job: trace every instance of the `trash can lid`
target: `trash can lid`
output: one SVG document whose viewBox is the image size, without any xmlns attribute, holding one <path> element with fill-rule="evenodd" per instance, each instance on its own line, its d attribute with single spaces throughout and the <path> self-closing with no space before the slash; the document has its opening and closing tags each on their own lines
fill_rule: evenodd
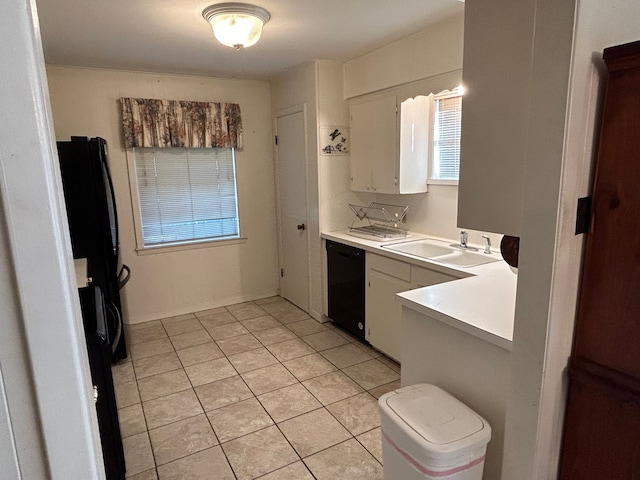
<svg viewBox="0 0 640 480">
<path fill-rule="evenodd" d="M 485 423 L 473 410 L 437 386 L 425 384 L 419 384 L 405 389 L 401 389 L 386 397 L 386 404 L 407 426 L 428 442 L 437 445 L 443 445 L 459 441 L 485 429 Z"/>
</svg>

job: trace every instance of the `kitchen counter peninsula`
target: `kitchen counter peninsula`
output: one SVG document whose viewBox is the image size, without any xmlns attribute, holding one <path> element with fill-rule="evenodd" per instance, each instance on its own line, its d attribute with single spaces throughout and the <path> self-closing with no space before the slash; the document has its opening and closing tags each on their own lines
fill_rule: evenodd
<svg viewBox="0 0 640 480">
<path fill-rule="evenodd" d="M 404 307 L 430 317 L 504 349 L 510 351 L 512 341 L 517 277 L 503 260 L 471 267 L 458 267 L 400 252 L 384 247 L 391 244 L 409 242 L 426 238 L 436 238 L 414 233 L 404 240 L 382 241 L 375 239 L 367 239 L 351 235 L 346 231 L 322 233 L 322 238 L 335 241 L 363 249 L 365 251 L 442 273 L 458 279 L 420 288 L 409 289 L 397 295 L 396 301 Z M 435 239 L 450 243 L 450 239 Z"/>
<path fill-rule="evenodd" d="M 345 232 L 323 233 L 323 238 L 363 248 L 372 259 L 385 257 L 392 260 L 410 264 L 411 269 L 424 267 L 441 275 L 441 280 L 421 287 L 412 281 L 411 286 L 395 295 L 395 304 L 401 309 L 400 320 L 393 327 L 400 338 L 398 347 L 401 353 L 401 383 L 403 387 L 419 383 L 429 383 L 441 387 L 487 419 L 492 429 L 492 438 L 488 446 L 484 474 L 485 479 L 500 480 L 506 416 L 511 374 L 511 356 L 517 277 L 503 260 L 470 267 L 458 267 L 389 249 L 388 244 L 418 240 L 429 237 L 414 234 L 405 240 L 383 242 L 355 237 Z M 453 241 L 440 239 L 444 247 Z"/>
</svg>

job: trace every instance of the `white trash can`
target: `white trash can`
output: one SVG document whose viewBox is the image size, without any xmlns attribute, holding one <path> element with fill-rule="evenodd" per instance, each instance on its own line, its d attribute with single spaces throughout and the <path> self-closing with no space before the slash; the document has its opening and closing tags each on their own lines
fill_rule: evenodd
<svg viewBox="0 0 640 480">
<path fill-rule="evenodd" d="M 418 384 L 390 392 L 378 398 L 381 418 L 384 476 L 384 480 L 482 480 L 486 448 L 491 436 L 491 428 L 487 421 L 461 402 L 437 386 L 426 384 Z"/>
</svg>

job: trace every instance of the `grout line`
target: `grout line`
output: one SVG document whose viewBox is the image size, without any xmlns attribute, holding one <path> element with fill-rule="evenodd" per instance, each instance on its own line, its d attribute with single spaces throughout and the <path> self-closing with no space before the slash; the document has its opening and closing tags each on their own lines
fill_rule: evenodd
<svg viewBox="0 0 640 480">
<path fill-rule="evenodd" d="M 224 358 L 231 364 L 237 374 L 252 395 L 249 398 L 207 411 L 205 411 L 204 406 L 196 392 L 192 382 L 187 373 L 186 368 L 177 354 L 178 351 L 171 340 L 171 336 L 167 334 L 166 328 L 162 320 L 160 323 L 172 347 L 172 351 L 158 354 L 157 355 L 166 355 L 173 352 L 179 360 L 180 367 L 174 368 L 170 370 L 152 375 L 139 379 L 136 372 L 136 368 L 133 363 L 133 359 L 131 359 L 131 363 L 133 371 L 134 380 L 138 391 L 138 396 L 140 397 L 138 383 L 139 380 L 142 380 L 181 369 L 189 382 L 190 388 L 169 393 L 165 395 L 148 400 L 146 402 L 159 399 L 173 394 L 191 390 L 197 399 L 202 412 L 155 428 L 150 430 L 144 409 L 142 399 L 140 398 L 140 406 L 143 415 L 146 431 L 141 433 L 146 433 L 151 446 L 150 431 L 183 421 L 200 415 L 204 415 L 218 443 L 216 446 L 219 446 L 225 456 L 225 458 L 236 478 L 238 478 L 224 450 L 223 445 L 235 440 L 257 432 L 270 427 L 275 426 L 296 454 L 299 459 L 261 476 L 264 476 L 284 468 L 300 460 L 304 466 L 314 479 L 316 477 L 306 464 L 303 459 L 293 446 L 281 429 L 279 425 L 285 422 L 315 411 L 322 409 L 326 410 L 348 433 L 350 438 L 334 445 L 332 445 L 312 454 L 314 455 L 328 449 L 346 442 L 351 439 L 355 439 L 371 456 L 376 462 L 380 463 L 374 455 L 358 440 L 356 435 L 352 434 L 349 430 L 327 407 L 336 403 L 352 398 L 365 392 L 375 400 L 375 396 L 371 392 L 363 387 L 356 381 L 343 371 L 344 369 L 379 358 L 373 356 L 365 350 L 368 347 L 362 343 L 360 339 L 354 338 L 348 338 L 344 335 L 339 335 L 350 343 L 338 345 L 320 350 L 308 344 L 303 338 L 321 333 L 325 333 L 334 329 L 329 327 L 323 331 L 310 333 L 305 335 L 301 335 L 292 330 L 289 326 L 301 322 L 307 321 L 310 319 L 315 320 L 310 317 L 293 322 L 284 323 L 274 315 L 265 310 L 266 315 L 260 315 L 255 317 L 239 320 L 229 309 L 224 310 L 229 313 L 245 328 L 246 328 L 242 323 L 259 317 L 268 315 L 276 320 L 280 325 L 276 327 L 270 327 L 256 331 L 258 332 L 283 326 L 294 334 L 296 339 L 300 339 L 313 350 L 313 353 L 307 353 L 298 357 L 282 360 L 276 357 L 277 363 L 263 366 L 244 372 L 241 374 L 233 363 L 229 359 L 230 356 L 246 353 L 263 348 L 272 355 L 274 354 L 267 347 L 284 343 L 294 339 L 285 340 L 268 345 L 265 344 L 257 338 L 254 332 L 248 329 L 248 333 L 233 336 L 227 338 L 234 338 L 243 335 L 249 334 L 262 346 L 228 355 L 221 349 L 216 340 L 212 338 L 212 342 L 208 342 L 204 344 L 191 345 L 180 349 L 181 350 L 211 343 L 220 350 L 222 356 L 213 360 Z M 288 387 L 294 386 L 299 384 L 319 403 L 318 407 L 287 419 L 280 422 L 276 422 L 270 413 L 265 409 L 257 395 L 253 392 L 244 378 L 243 375 L 251 372 L 277 365 L 281 365 L 288 372 L 292 375 L 296 382 L 270 391 L 261 393 L 260 395 L 269 394 Z M 335 370 L 311 377 L 303 381 L 311 380 L 319 377 L 337 372 L 340 372 L 361 388 L 363 390 L 326 405 L 323 404 L 293 373 L 284 363 L 311 355 L 320 355 L 320 358 L 332 365 Z M 223 443 L 216 432 L 207 413 L 251 399 L 255 399 L 273 423 L 273 424 L 261 428 L 227 441 Z M 341 368 L 323 355 L 322 352 L 350 344 L 354 344 L 359 347 L 365 353 L 372 357 L 352 364 Z M 199 317 L 193 313 L 191 318 L 187 318 L 179 321 L 190 320 L 194 317 L 204 329 L 209 337 L 211 335 L 208 329 L 202 323 Z M 390 365 L 386 364 L 384 360 L 378 360 L 381 364 L 395 371 Z M 377 426 L 358 434 L 362 435 L 380 427 Z M 199 331 L 197 329 L 190 332 L 185 332 L 174 336 L 182 335 Z M 206 360 L 189 366 L 199 365 L 207 362 L 211 360 Z M 373 388 L 379 388 L 394 382 L 393 381 Z M 153 453 L 153 447 L 151 447 L 152 454 L 155 462 L 155 456 Z M 182 459 L 199 452 L 193 452 Z M 204 386 L 209 384 L 198 385 L 198 387 Z M 155 355 L 143 358 L 151 358 Z M 157 464 L 155 468 L 157 474 Z M 279 302 L 278 299 L 273 302 Z M 316 321 L 320 326 L 322 324 Z"/>
</svg>

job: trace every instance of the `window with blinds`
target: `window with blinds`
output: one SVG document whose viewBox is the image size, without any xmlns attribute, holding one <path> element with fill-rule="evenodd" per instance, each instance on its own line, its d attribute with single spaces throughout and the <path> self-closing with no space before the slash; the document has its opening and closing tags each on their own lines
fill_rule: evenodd
<svg viewBox="0 0 640 480">
<path fill-rule="evenodd" d="M 200 148 L 196 149 L 174 148 L 133 148 L 143 247 L 148 247 L 234 238 L 239 238 L 239 225 L 234 150 L 230 148 Z"/>
<path fill-rule="evenodd" d="M 434 101 L 433 132 L 433 147 L 430 172 L 430 180 L 457 181 L 459 177 L 462 97 L 458 94 L 450 94 L 442 97 L 435 96 Z"/>
</svg>

